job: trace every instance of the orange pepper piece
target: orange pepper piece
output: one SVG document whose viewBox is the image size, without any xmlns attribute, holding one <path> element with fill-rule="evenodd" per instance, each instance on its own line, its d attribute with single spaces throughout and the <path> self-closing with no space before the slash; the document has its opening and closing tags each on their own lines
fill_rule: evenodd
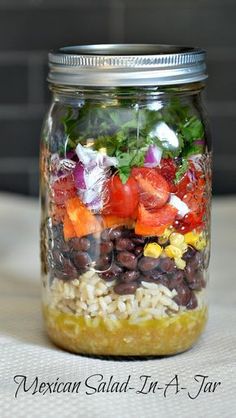
<svg viewBox="0 0 236 418">
<path fill-rule="evenodd" d="M 130 218 L 122 218 L 112 215 L 105 215 L 103 216 L 104 226 L 106 228 L 108 228 L 120 226 L 126 226 L 129 228 L 135 227 L 134 226 L 134 220 Z"/>
<path fill-rule="evenodd" d="M 68 216 L 72 224 L 75 231 L 77 237 L 81 237 L 90 234 L 96 233 L 102 231 L 102 224 L 98 220 L 94 214 L 84 205 L 78 197 L 70 198 L 66 203 L 66 208 Z"/>
<path fill-rule="evenodd" d="M 65 240 L 67 240 L 76 237 L 76 233 L 72 222 L 67 214 L 65 214 L 64 217 L 63 229 L 64 235 Z"/>
</svg>

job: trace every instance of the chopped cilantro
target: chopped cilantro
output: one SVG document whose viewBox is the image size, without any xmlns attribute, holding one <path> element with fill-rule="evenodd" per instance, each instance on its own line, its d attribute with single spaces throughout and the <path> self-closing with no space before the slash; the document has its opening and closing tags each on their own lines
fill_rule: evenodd
<svg viewBox="0 0 236 418">
<path fill-rule="evenodd" d="M 178 184 L 182 178 L 185 173 L 187 172 L 188 168 L 188 163 L 187 159 L 182 159 L 182 163 L 181 164 L 176 172 L 174 182 L 176 184 Z"/>
<path fill-rule="evenodd" d="M 173 99 L 158 110 L 154 110 L 144 107 L 136 108 L 134 99 L 126 100 L 121 99 L 120 102 L 110 103 L 101 103 L 88 100 L 80 107 L 76 109 L 69 107 L 66 114 L 62 120 L 65 133 L 68 138 L 68 149 L 74 149 L 78 143 L 85 145 L 88 139 L 93 139 L 94 143 L 94 149 L 97 150 L 104 148 L 109 156 L 115 156 L 118 160 L 118 172 L 123 183 L 127 182 L 132 166 L 143 166 L 145 154 L 150 144 L 155 144 L 162 149 L 164 158 L 173 158 L 178 157 L 183 158 L 183 162 L 176 174 L 176 181 L 177 183 L 187 169 L 187 157 L 203 150 L 195 141 L 204 137 L 204 128 L 202 123 L 197 116 L 193 115 L 189 106 L 183 103 L 178 99 Z M 173 146 L 168 138 L 162 138 L 158 137 L 158 130 L 155 129 L 160 122 L 164 122 L 175 134 L 177 138 L 177 145 Z"/>
<path fill-rule="evenodd" d="M 126 183 L 130 174 L 132 167 L 137 166 L 143 166 L 144 162 L 145 151 L 143 150 L 131 150 L 133 151 L 128 151 L 124 153 L 118 152 L 117 151 L 116 157 L 118 161 L 118 172 L 121 179 L 122 183 Z"/>
</svg>

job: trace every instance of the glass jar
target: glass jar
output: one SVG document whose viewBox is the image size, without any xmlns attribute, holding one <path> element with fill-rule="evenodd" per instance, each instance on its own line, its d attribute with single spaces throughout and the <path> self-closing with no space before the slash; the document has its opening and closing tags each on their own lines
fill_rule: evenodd
<svg viewBox="0 0 236 418">
<path fill-rule="evenodd" d="M 209 260 L 211 175 L 211 149 L 208 125 L 202 103 L 202 92 L 206 78 L 205 53 L 199 49 L 157 45 L 95 45 L 63 48 L 49 55 L 50 66 L 49 81 L 53 99 L 43 127 L 41 147 L 41 194 L 42 202 L 41 247 L 43 294 L 43 311 L 48 334 L 57 345 L 72 352 L 102 355 L 169 355 L 185 351 L 194 344 L 204 329 L 207 317 L 206 287 Z"/>
</svg>

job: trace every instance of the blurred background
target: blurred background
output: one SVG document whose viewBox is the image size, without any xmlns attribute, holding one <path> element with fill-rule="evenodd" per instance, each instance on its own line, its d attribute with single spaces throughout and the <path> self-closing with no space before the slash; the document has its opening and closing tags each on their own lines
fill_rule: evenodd
<svg viewBox="0 0 236 418">
<path fill-rule="evenodd" d="M 51 49 L 71 44 L 96 43 L 156 43 L 185 44 L 202 47 L 207 50 L 209 76 L 207 92 L 207 104 L 211 122 L 214 147 L 214 177 L 213 188 L 214 194 L 229 194 L 236 193 L 236 84 L 236 0 L 70 0 L 0 0 L 0 145 L 0 191 L 6 191 L 37 196 L 38 192 L 38 160 L 40 133 L 43 118 L 50 99 L 46 81 L 47 71 L 47 52 Z"/>
</svg>

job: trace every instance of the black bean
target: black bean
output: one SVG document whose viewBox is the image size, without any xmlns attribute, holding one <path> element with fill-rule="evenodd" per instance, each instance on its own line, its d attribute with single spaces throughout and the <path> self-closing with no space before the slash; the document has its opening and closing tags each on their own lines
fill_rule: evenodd
<svg viewBox="0 0 236 418">
<path fill-rule="evenodd" d="M 73 253 L 73 262 L 77 269 L 85 269 L 91 263 L 91 259 L 88 253 L 80 251 L 78 251 Z"/>
<path fill-rule="evenodd" d="M 123 269 L 119 266 L 117 264 L 113 263 L 108 271 L 102 273 L 101 275 L 104 280 L 109 281 L 113 281 L 114 279 L 118 279 L 121 275 L 123 271 Z"/>
<path fill-rule="evenodd" d="M 135 245 L 129 238 L 119 238 L 116 240 L 115 247 L 117 251 L 123 251 L 125 250 L 130 251 L 132 251 L 134 249 Z"/>
<path fill-rule="evenodd" d="M 72 238 L 70 241 L 70 245 L 72 249 L 77 250 L 84 251 L 88 251 L 91 245 L 90 241 L 86 238 L 84 237 L 80 238 L 76 237 L 77 238 Z"/>
<path fill-rule="evenodd" d="M 97 261 L 95 265 L 96 269 L 105 270 L 109 268 L 111 263 L 110 258 L 111 257 L 107 254 L 101 254 Z"/>
<path fill-rule="evenodd" d="M 170 290 L 174 289 L 178 289 L 179 286 L 185 285 L 184 279 L 184 275 L 183 271 L 179 270 L 176 271 L 176 272 L 172 274 L 170 279 L 169 282 L 169 286 L 168 286 Z"/>
<path fill-rule="evenodd" d="M 106 241 L 102 242 L 100 246 L 100 250 L 101 254 L 108 254 L 112 252 L 113 250 L 113 243 L 110 241 Z"/>
<path fill-rule="evenodd" d="M 163 276 L 163 273 L 159 272 L 161 271 L 155 270 L 151 270 L 147 272 L 143 272 L 143 276 L 145 281 L 145 278 L 151 279 L 155 281 L 159 280 L 160 277 Z"/>
<path fill-rule="evenodd" d="M 202 254 L 198 251 L 192 256 L 193 257 L 189 259 L 187 263 L 189 265 L 195 270 L 199 268 L 199 267 L 203 267 L 203 259 Z"/>
<path fill-rule="evenodd" d="M 113 240 L 117 239 L 121 237 L 122 233 L 121 229 L 111 229 L 109 233 L 109 236 L 111 240 Z"/>
<path fill-rule="evenodd" d="M 101 235 L 101 239 L 104 241 L 109 241 L 111 239 L 110 234 L 110 229 L 106 229 L 102 231 Z"/>
<path fill-rule="evenodd" d="M 122 281 L 125 282 L 132 282 L 138 280 L 140 276 L 140 273 L 141 272 L 133 270 L 135 271 L 126 271 L 122 276 Z"/>
<path fill-rule="evenodd" d="M 169 279 L 167 275 L 163 274 L 158 278 L 159 279 L 155 282 L 158 284 L 161 284 L 167 287 L 168 289 L 169 287 Z"/>
<path fill-rule="evenodd" d="M 160 259 L 158 258 L 147 257 L 143 257 L 139 260 L 138 265 L 139 269 L 143 272 L 149 271 L 154 269 L 159 265 L 160 261 Z"/>
<path fill-rule="evenodd" d="M 60 279 L 67 280 L 72 280 L 78 277 L 78 273 L 75 267 L 71 262 L 69 259 L 65 259 L 63 265 L 61 269 L 55 269 L 54 272 L 55 276 Z"/>
<path fill-rule="evenodd" d="M 164 258 L 160 258 L 160 262 L 159 267 L 163 272 L 171 272 L 175 270 L 175 265 L 174 260 L 168 257 L 162 257 Z"/>
<path fill-rule="evenodd" d="M 188 262 L 186 266 L 184 271 L 185 273 L 185 275 L 187 282 L 191 283 L 194 279 L 195 274 L 196 270 L 195 266 L 191 265 L 193 264 Z"/>
<path fill-rule="evenodd" d="M 203 259 L 204 256 L 203 253 L 204 252 L 196 251 L 194 258 L 195 258 L 195 262 L 196 262 L 198 267 L 202 267 Z"/>
<path fill-rule="evenodd" d="M 180 286 L 176 287 L 177 295 L 173 298 L 174 300 L 178 305 L 187 306 L 187 305 L 189 302 L 192 294 L 190 289 L 185 285 L 178 285 Z"/>
<path fill-rule="evenodd" d="M 141 280 L 143 281 L 152 282 L 157 284 L 161 284 L 167 287 L 169 286 L 169 280 L 168 275 L 157 271 L 158 270 L 154 270 L 148 273 L 144 273 Z"/>
<path fill-rule="evenodd" d="M 75 250 L 80 250 L 80 238 L 76 237 L 71 239 L 70 238 L 69 243 L 70 247 Z"/>
<path fill-rule="evenodd" d="M 129 283 L 119 283 L 114 286 L 114 292 L 120 295 L 134 294 L 139 286 L 140 285 L 136 282 L 131 282 Z"/>
<path fill-rule="evenodd" d="M 145 237 L 134 234 L 133 233 L 131 237 L 130 235 L 130 240 L 131 238 L 133 242 L 137 245 L 144 245 L 145 241 Z"/>
<path fill-rule="evenodd" d="M 136 246 L 134 250 L 134 254 L 137 256 L 140 256 L 143 252 L 143 247 L 141 246 Z"/>
<path fill-rule="evenodd" d="M 169 279 L 168 279 L 167 275 L 163 274 L 158 275 L 160 276 L 143 276 L 143 281 L 146 281 L 158 284 L 161 284 L 167 287 L 168 287 L 169 283 Z"/>
<path fill-rule="evenodd" d="M 121 230 L 122 236 L 123 237 L 128 238 L 132 238 L 133 234 L 134 236 L 133 230 L 123 227 Z"/>
<path fill-rule="evenodd" d="M 61 251 L 65 253 L 70 251 L 70 248 L 68 243 L 63 240 L 60 241 L 60 247 L 59 245 L 60 251 Z"/>
<path fill-rule="evenodd" d="M 183 254 L 182 258 L 186 261 L 187 261 L 193 257 L 195 255 L 196 251 L 193 247 L 188 246 L 188 247 L 187 251 Z"/>
<path fill-rule="evenodd" d="M 195 294 L 192 291 L 191 297 L 186 307 L 188 310 L 193 309 L 195 309 L 198 305 L 197 299 Z"/>
<path fill-rule="evenodd" d="M 186 279 L 188 283 L 190 289 L 195 290 L 201 290 L 203 286 L 204 287 L 205 287 L 205 283 L 204 276 L 202 271 L 195 271 L 193 275 L 191 277 L 191 281 L 189 277 L 187 278 L 186 276 Z"/>
<path fill-rule="evenodd" d="M 123 251 L 119 253 L 118 252 L 117 259 L 118 263 L 130 270 L 135 270 L 137 266 L 137 260 L 134 254 L 131 253 L 127 251 Z"/>
</svg>

